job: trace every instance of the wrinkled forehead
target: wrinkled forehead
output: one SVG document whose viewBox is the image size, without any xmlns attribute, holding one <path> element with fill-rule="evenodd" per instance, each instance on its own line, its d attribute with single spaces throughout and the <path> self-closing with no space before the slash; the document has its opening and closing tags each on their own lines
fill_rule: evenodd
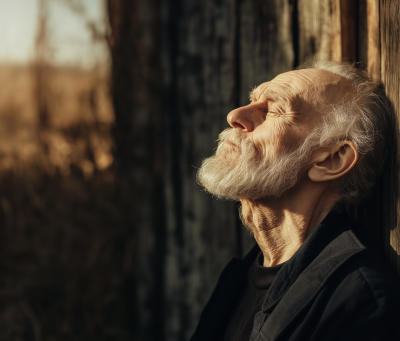
<svg viewBox="0 0 400 341">
<path fill-rule="evenodd" d="M 292 71 L 280 74 L 272 80 L 262 84 L 255 89 L 252 93 L 253 101 L 261 97 L 277 97 L 282 98 L 294 104 L 293 102 L 303 102 L 307 104 L 323 103 L 328 105 L 337 103 L 343 99 L 343 97 L 354 92 L 354 88 L 348 80 L 340 76 L 324 70 L 314 69 L 305 69 Z"/>
</svg>

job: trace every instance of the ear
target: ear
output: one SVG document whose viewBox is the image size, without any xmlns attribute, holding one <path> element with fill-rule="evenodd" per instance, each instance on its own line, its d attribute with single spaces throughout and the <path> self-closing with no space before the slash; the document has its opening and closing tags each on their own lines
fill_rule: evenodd
<svg viewBox="0 0 400 341">
<path fill-rule="evenodd" d="M 327 181 L 336 179 L 346 174 L 349 170 L 353 168 L 358 159 L 358 152 L 356 147 L 352 141 L 341 141 L 341 143 L 330 148 L 322 150 L 315 156 L 315 160 L 308 172 L 308 176 L 312 181 L 317 182 Z"/>
</svg>

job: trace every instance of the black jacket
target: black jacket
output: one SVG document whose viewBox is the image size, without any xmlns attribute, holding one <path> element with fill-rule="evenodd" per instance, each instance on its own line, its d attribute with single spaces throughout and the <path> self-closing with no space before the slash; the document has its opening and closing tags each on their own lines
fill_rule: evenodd
<svg viewBox="0 0 400 341">
<path fill-rule="evenodd" d="M 279 272 L 266 297 L 261 310 L 255 315 L 251 341 L 317 341 L 326 340 L 345 341 L 400 340 L 400 283 L 397 277 L 380 254 L 371 243 L 361 227 L 352 226 L 346 215 L 332 211 Z M 215 340 L 217 332 L 238 294 L 250 267 L 260 251 L 257 245 L 241 260 L 235 258 L 226 267 L 220 276 L 217 286 L 202 313 L 197 328 L 190 341 L 210 341 Z"/>
</svg>

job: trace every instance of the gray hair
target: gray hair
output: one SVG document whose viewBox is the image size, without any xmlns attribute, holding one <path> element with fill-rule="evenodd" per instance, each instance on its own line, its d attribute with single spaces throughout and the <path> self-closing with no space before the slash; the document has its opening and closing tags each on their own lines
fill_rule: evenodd
<svg viewBox="0 0 400 341">
<path fill-rule="evenodd" d="M 355 96 L 351 95 L 347 96 L 339 103 L 332 105 L 327 104 L 328 109 L 326 114 L 322 117 L 321 125 L 306 139 L 305 144 L 313 144 L 317 146 L 327 146 L 336 144 L 344 140 L 351 140 L 358 149 L 359 157 L 355 166 L 335 186 L 340 202 L 353 203 L 368 195 L 378 176 L 382 173 L 388 154 L 388 144 L 392 136 L 390 136 L 393 129 L 393 116 L 391 104 L 385 93 L 381 84 L 373 81 L 368 75 L 366 71 L 358 69 L 353 65 L 343 62 L 319 61 L 312 64 L 301 66 L 300 69 L 306 69 L 313 68 L 328 71 L 338 75 L 350 81 L 355 90 Z"/>
</svg>

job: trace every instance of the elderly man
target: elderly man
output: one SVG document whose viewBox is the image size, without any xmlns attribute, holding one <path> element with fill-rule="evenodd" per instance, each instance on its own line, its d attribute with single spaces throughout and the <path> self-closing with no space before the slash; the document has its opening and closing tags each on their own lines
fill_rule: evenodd
<svg viewBox="0 0 400 341">
<path fill-rule="evenodd" d="M 218 198 L 241 201 L 240 216 L 245 227 L 253 233 L 257 244 L 243 260 L 233 259 L 222 272 L 218 284 L 204 310 L 192 340 L 233 340 L 237 341 L 280 340 L 300 341 L 341 340 L 400 340 L 400 286 L 397 278 L 361 228 L 351 224 L 342 207 L 344 203 L 355 203 L 367 194 L 381 172 L 387 156 L 388 132 L 392 123 L 390 104 L 378 85 L 371 81 L 363 72 L 348 64 L 324 62 L 307 68 L 281 74 L 272 80 L 262 84 L 251 92 L 249 105 L 233 110 L 227 118 L 231 127 L 220 134 L 219 144 L 215 155 L 205 160 L 198 173 L 198 180 L 206 190 Z"/>
</svg>

